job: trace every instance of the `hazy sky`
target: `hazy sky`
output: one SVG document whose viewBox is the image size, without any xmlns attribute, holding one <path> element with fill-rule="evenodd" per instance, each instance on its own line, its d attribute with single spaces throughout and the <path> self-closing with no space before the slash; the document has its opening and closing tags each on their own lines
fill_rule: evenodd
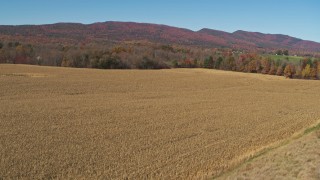
<svg viewBox="0 0 320 180">
<path fill-rule="evenodd" d="M 130 21 L 163 24 L 186 28 L 194 30 L 198 30 L 205 27 L 230 32 L 238 30 L 254 31 L 266 33 L 279 34 L 285 34 L 307 40 L 311 40 L 320 42 L 320 0 L 0 0 L 0 25 L 7 25 L 36 24 L 46 24 L 60 22 L 72 22 L 89 23 L 109 21 Z"/>
</svg>

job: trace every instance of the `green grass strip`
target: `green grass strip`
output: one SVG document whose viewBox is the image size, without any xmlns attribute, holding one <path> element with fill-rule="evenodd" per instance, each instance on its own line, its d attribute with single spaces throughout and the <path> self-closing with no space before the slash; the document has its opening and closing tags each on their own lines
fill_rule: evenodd
<svg viewBox="0 0 320 180">
<path fill-rule="evenodd" d="M 317 125 L 309 128 L 304 131 L 304 134 L 307 134 L 316 130 L 319 130 L 320 128 L 320 123 Z"/>
</svg>

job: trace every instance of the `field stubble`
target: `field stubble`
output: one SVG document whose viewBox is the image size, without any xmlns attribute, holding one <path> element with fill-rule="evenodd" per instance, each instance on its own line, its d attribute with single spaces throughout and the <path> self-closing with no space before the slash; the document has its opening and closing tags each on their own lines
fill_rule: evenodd
<svg viewBox="0 0 320 180">
<path fill-rule="evenodd" d="M 215 176 L 234 167 L 250 156 L 274 143 L 284 140 L 315 123 L 320 116 L 319 106 L 320 81 L 287 80 L 281 77 L 200 69 L 144 70 L 107 70 L 77 69 L 15 65 L 0 65 L 0 177 L 5 178 L 118 178 L 205 178 Z"/>
</svg>

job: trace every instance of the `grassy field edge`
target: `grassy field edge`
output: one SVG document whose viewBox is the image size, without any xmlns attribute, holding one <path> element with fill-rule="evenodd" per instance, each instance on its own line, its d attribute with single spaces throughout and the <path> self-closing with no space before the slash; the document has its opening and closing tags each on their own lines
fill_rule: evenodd
<svg viewBox="0 0 320 180">
<path fill-rule="evenodd" d="M 307 128 L 306 128 L 303 130 L 299 131 L 291 136 L 291 137 L 282 141 L 279 141 L 271 144 L 266 147 L 262 148 L 254 153 L 250 154 L 246 157 L 241 160 L 243 161 L 236 165 L 234 167 L 216 176 L 215 176 L 211 178 L 214 179 L 222 178 L 232 173 L 238 169 L 251 162 L 255 159 L 272 151 L 286 145 L 290 144 L 293 141 L 302 138 L 302 137 L 318 130 L 320 130 L 320 120 L 317 121 L 317 122 Z"/>
</svg>

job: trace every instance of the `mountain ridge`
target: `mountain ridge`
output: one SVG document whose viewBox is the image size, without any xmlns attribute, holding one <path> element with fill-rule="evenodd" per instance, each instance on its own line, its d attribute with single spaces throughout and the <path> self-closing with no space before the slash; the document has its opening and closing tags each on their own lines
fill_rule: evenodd
<svg viewBox="0 0 320 180">
<path fill-rule="evenodd" d="M 37 42 L 68 42 L 75 43 L 84 41 L 87 42 L 98 42 L 113 41 L 117 42 L 130 41 L 147 41 L 156 43 L 188 45 L 196 46 L 215 47 L 239 49 L 252 50 L 262 49 L 270 51 L 273 51 L 277 49 L 287 49 L 297 51 L 320 52 L 320 43 L 314 41 L 304 40 L 286 35 L 280 34 L 267 34 L 259 32 L 253 32 L 241 30 L 238 30 L 231 33 L 219 30 L 205 28 L 195 31 L 189 29 L 160 24 L 130 22 L 108 21 L 105 22 L 98 22 L 89 24 L 75 23 L 69 23 L 61 22 L 52 24 L 34 25 L 0 25 L 0 38 L 7 40 L 16 39 L 24 41 Z"/>
</svg>

